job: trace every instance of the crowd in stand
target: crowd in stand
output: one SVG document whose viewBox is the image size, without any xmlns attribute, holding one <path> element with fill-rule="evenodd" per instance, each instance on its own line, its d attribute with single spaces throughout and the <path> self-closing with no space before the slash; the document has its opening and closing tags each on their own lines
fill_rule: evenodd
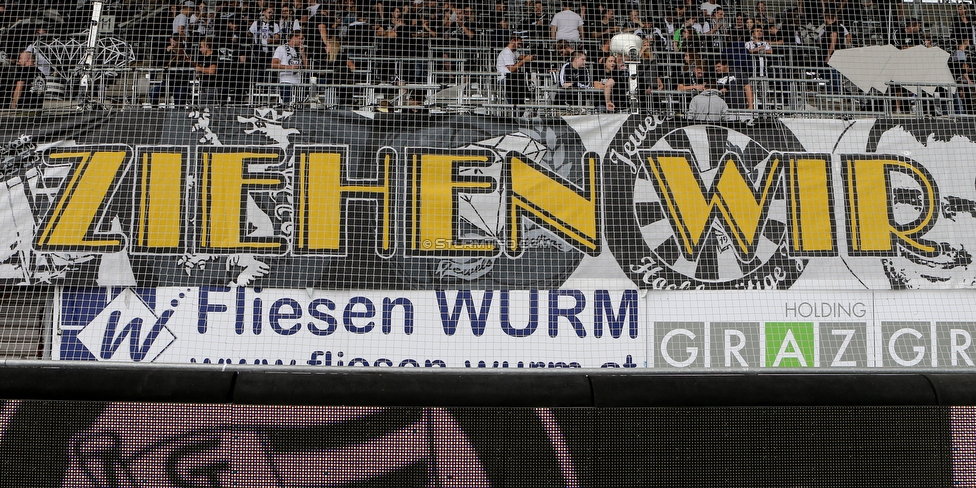
<svg viewBox="0 0 976 488">
<path fill-rule="evenodd" d="M 959 3 L 949 35 L 931 36 L 917 19 L 906 17 L 902 1 L 798 0 L 773 12 L 763 0 L 741 5 L 740 0 L 587 0 L 568 2 L 522 0 L 401 0 L 396 2 L 360 0 L 236 0 L 190 0 L 171 5 L 156 23 L 163 25 L 164 35 L 142 39 L 144 67 L 166 68 L 166 78 L 149 93 L 150 103 L 190 104 L 190 80 L 198 81 L 199 103 L 244 103 L 257 83 L 281 84 L 281 100 L 288 104 L 294 95 L 287 85 L 305 84 L 314 76 L 324 84 L 351 84 L 367 80 L 376 84 L 422 83 L 432 70 L 449 71 L 459 64 L 422 62 L 430 46 L 463 47 L 490 52 L 490 61 L 505 83 L 509 103 L 531 103 L 527 73 L 551 73 L 557 87 L 594 89 L 598 107 L 615 112 L 627 103 L 627 62 L 634 62 L 609 52 L 610 38 L 619 33 L 633 33 L 643 38 L 638 95 L 658 90 L 673 90 L 699 94 L 715 91 L 731 109 L 754 109 L 755 99 L 749 78 L 772 76 L 784 59 L 767 56 L 790 46 L 811 46 L 814 57 L 792 62 L 822 68 L 832 89 L 841 90 L 840 75 L 826 67 L 835 51 L 869 42 L 855 36 L 871 23 L 876 43 L 890 43 L 902 48 L 918 45 L 940 45 L 952 54 L 950 67 L 958 84 L 973 85 L 967 54 L 976 35 L 967 5 Z M 15 68 L 8 77 L 23 89 L 46 61 L 26 43 L 10 59 Z M 968 112 L 973 89 L 960 88 L 956 111 Z M 685 61 L 678 66 L 662 66 L 656 53 L 674 53 Z M 352 103 L 351 91 L 340 92 L 340 104 Z M 556 101 L 570 104 L 579 98 L 561 96 Z M 419 58 L 415 63 L 396 62 L 397 58 Z M 351 46 L 370 46 L 369 50 L 355 51 Z M 0 4 L 0 22 L 7 20 Z"/>
</svg>

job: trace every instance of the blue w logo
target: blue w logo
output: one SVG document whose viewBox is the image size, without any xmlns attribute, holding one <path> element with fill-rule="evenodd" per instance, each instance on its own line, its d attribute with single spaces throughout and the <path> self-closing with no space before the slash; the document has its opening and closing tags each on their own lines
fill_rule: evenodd
<svg viewBox="0 0 976 488">
<path fill-rule="evenodd" d="M 115 332 L 118 327 L 122 311 L 113 311 L 110 315 L 103 339 L 100 354 L 102 359 L 111 359 L 126 338 L 129 338 L 129 352 L 131 359 L 137 362 L 144 359 L 160 332 L 173 314 L 174 310 L 166 310 L 158 319 L 149 331 L 144 341 L 140 342 L 140 338 L 143 321 L 140 317 L 134 318 L 122 328 L 121 332 L 116 337 Z"/>
</svg>

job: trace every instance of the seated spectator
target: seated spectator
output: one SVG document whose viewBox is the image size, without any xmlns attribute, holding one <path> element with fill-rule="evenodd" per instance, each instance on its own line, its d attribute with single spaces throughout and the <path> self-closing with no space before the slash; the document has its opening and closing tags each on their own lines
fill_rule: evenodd
<svg viewBox="0 0 976 488">
<path fill-rule="evenodd" d="M 684 73 L 683 78 L 677 83 L 677 90 L 694 93 L 696 94 L 704 90 L 705 78 L 703 66 L 696 65 L 691 67 L 690 71 Z"/>
<path fill-rule="evenodd" d="M 716 87 L 722 94 L 729 108 L 741 110 L 743 109 L 750 110 L 754 109 L 753 91 L 747 76 L 737 73 L 731 72 L 728 59 L 720 58 L 715 62 L 716 83 Z"/>
<path fill-rule="evenodd" d="M 604 62 L 603 68 L 593 85 L 596 88 L 603 90 L 604 104 L 600 111 L 615 112 L 619 109 L 622 110 L 628 105 L 628 93 L 629 75 L 627 71 L 618 67 L 618 59 L 613 56 L 607 56 Z"/>
<path fill-rule="evenodd" d="M 302 70 L 308 67 L 302 32 L 298 30 L 292 32 L 287 43 L 277 47 L 272 56 L 271 69 L 278 70 L 281 96 L 283 104 L 290 104 L 292 100 L 292 85 L 302 84 Z"/>
<path fill-rule="evenodd" d="M 558 99 L 557 102 L 564 105 L 576 104 L 581 103 L 585 105 L 585 95 L 579 96 L 568 93 L 568 91 L 591 88 L 591 77 L 588 69 L 586 66 L 586 54 L 582 51 L 574 51 L 570 57 L 570 61 L 564 64 L 559 73 L 559 86 L 565 90 Z"/>
<path fill-rule="evenodd" d="M 38 110 L 42 108 L 46 86 L 43 73 L 35 65 L 34 56 L 29 52 L 25 50 L 20 55 L 16 64 L 9 67 L 12 92 L 8 108 L 24 110 Z"/>
<path fill-rule="evenodd" d="M 689 104 L 686 114 L 686 119 L 694 121 L 717 122 L 726 120 L 729 107 L 719 90 L 715 89 L 714 83 L 710 80 L 706 80 L 704 84 L 704 90 L 693 97 Z"/>
</svg>

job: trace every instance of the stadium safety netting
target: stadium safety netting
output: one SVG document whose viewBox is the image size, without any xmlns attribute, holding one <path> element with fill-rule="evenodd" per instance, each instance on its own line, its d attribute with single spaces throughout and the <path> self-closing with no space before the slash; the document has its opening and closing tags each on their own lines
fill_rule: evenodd
<svg viewBox="0 0 976 488">
<path fill-rule="evenodd" d="M 963 378 L 976 367 L 976 270 L 971 252 L 976 248 L 976 86 L 968 59 L 976 36 L 970 3 L 942 1 L 580 1 L 298 0 L 145 2 L 89 1 L 0 4 L 0 337 L 0 359 L 34 361 L 35 389 L 20 389 L 14 360 L 0 368 L 0 389 L 9 397 L 0 404 L 0 486 L 851 486 L 968 484 L 972 480 L 973 409 L 870 382 L 881 376 Z M 669 373 L 774 373 L 847 374 L 863 401 L 806 404 L 762 397 L 765 375 L 743 375 L 754 388 L 716 390 L 720 408 L 647 408 L 605 369 L 675 378 Z M 430 405 L 397 397 L 396 388 L 375 388 L 388 402 L 361 404 L 282 394 L 286 376 L 360 375 L 365 391 L 385 369 L 436 378 L 484 401 Z M 543 368 L 582 391 L 584 400 L 530 405 L 510 401 L 527 382 L 483 392 L 463 381 L 490 370 L 512 378 L 541 377 Z M 173 371 L 201 374 L 174 404 L 153 396 L 182 378 Z M 220 372 L 223 397 L 192 397 Z M 118 371 L 155 374 L 132 384 L 110 384 Z M 946 383 L 912 382 L 927 394 Z"/>
<path fill-rule="evenodd" d="M 644 368 L 672 371 L 696 370 L 973 368 L 975 323 L 972 318 L 974 189 L 972 91 L 967 55 L 974 33 L 967 3 L 835 3 L 443 2 L 347 2 L 211 2 L 8 5 L 3 12 L 4 100 L 0 123 L 3 310 L 2 353 L 7 358 L 99 361 L 389 367 Z"/>
</svg>

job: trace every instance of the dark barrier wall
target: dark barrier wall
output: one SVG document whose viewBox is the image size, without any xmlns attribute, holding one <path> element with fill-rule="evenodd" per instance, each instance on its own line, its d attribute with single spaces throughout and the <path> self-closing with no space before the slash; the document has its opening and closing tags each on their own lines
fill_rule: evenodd
<svg viewBox="0 0 976 488">
<path fill-rule="evenodd" d="M 0 441 L 0 486 L 101 487 L 132 486 L 390 486 L 522 486 L 526 487 L 697 486 L 950 486 L 952 478 L 948 407 L 664 408 L 410 408 L 250 406 L 39 401 L 7 402 L 4 409 L 11 413 Z"/>
</svg>

